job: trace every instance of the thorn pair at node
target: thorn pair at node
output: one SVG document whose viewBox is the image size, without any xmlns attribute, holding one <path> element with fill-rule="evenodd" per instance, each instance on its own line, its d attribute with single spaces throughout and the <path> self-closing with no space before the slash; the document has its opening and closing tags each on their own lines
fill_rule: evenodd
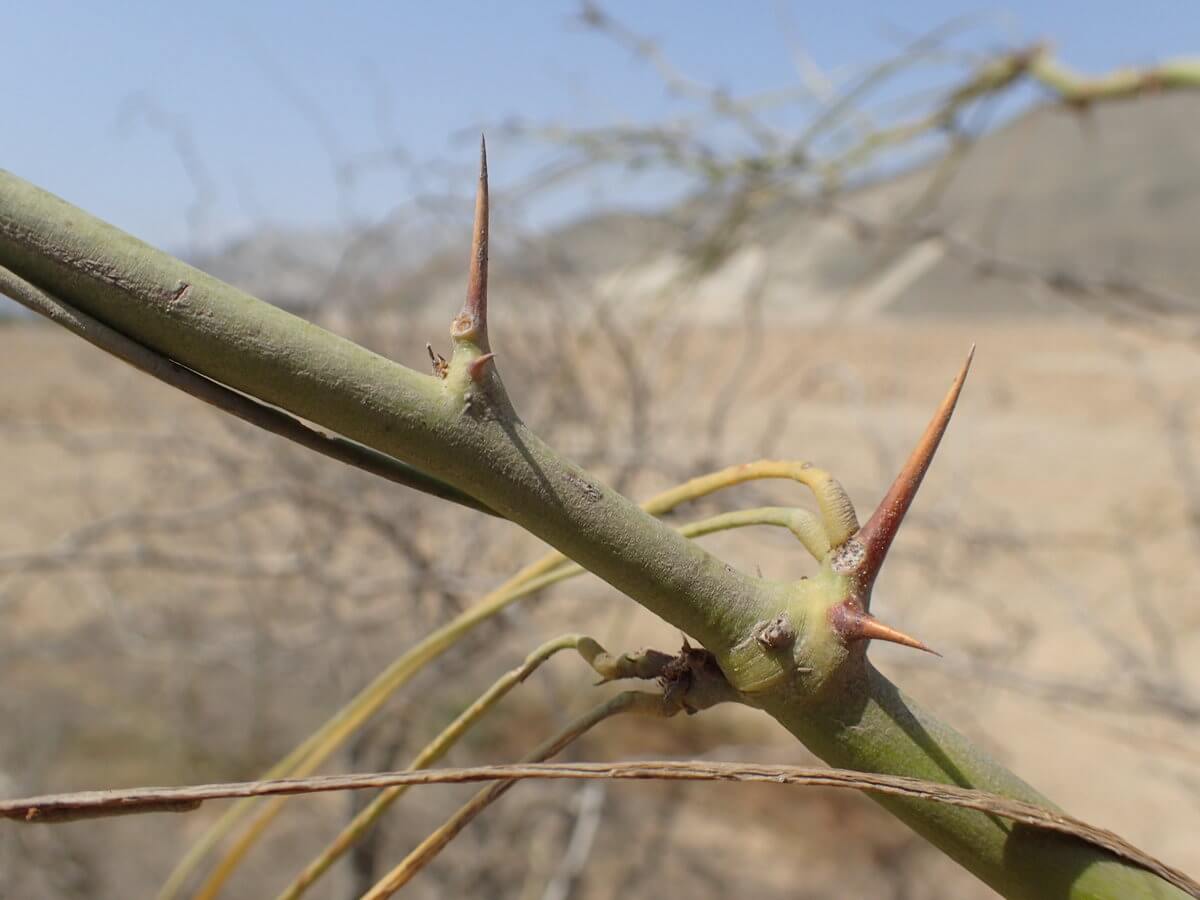
<svg viewBox="0 0 1200 900">
<path fill-rule="evenodd" d="M 851 577 L 855 593 L 831 612 L 835 626 L 845 643 L 861 640 L 884 640 L 932 652 L 924 643 L 878 621 L 868 612 L 871 589 L 950 421 L 974 355 L 974 345 L 949 390 L 903 468 L 866 524 L 859 528 L 852 503 L 842 487 L 832 477 L 814 470 L 806 481 L 817 497 L 829 546 L 839 559 L 837 570 Z M 450 331 L 455 341 L 472 344 L 481 354 L 470 361 L 467 371 L 472 381 L 480 383 L 495 356 L 489 345 L 487 329 L 487 293 L 489 221 L 489 201 L 486 144 L 481 135 L 479 177 L 476 194 L 469 273 L 465 302 Z M 443 375 L 445 360 L 428 348 L 436 373 Z"/>
<path fill-rule="evenodd" d="M 903 467 L 875 511 L 853 539 L 863 547 L 863 558 L 857 568 L 856 576 L 867 590 L 873 585 L 894 539 L 907 513 L 936 452 L 951 419 L 974 356 L 975 346 L 973 345 L 947 393 Z"/>
<path fill-rule="evenodd" d="M 928 469 L 950 421 L 974 356 L 975 348 L 974 344 L 948 391 L 905 464 L 871 517 L 860 529 L 841 545 L 833 548 L 833 565 L 835 570 L 850 577 L 852 594 L 830 610 L 830 622 L 845 644 L 863 640 L 883 640 L 934 653 L 927 645 L 915 638 L 880 622 L 868 610 L 873 586 L 889 550 Z"/>
</svg>

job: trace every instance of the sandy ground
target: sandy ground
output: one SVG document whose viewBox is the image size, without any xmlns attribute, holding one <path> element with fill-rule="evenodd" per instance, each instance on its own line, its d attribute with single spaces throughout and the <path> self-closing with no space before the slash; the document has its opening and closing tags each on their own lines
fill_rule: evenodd
<svg viewBox="0 0 1200 900">
<path fill-rule="evenodd" d="M 727 326 L 641 346 L 647 403 L 631 413 L 629 381 L 600 345 L 574 405 L 523 401 L 546 375 L 536 360 L 513 368 L 512 392 L 528 421 L 566 450 L 643 495 L 675 478 L 762 456 L 807 458 L 836 472 L 865 512 L 886 486 L 973 340 L 980 351 L 956 421 L 876 592 L 876 612 L 944 652 L 944 660 L 877 645 L 871 657 L 912 695 L 974 738 L 1074 815 L 1112 829 L 1173 865 L 1200 873 L 1200 369 L 1200 352 L 1169 337 L 1137 336 L 1092 321 L 947 322 L 929 319 L 770 329 L 750 340 Z M 258 437 L 50 329 L 26 324 L 0 327 L 0 709 L 10 725 L 0 737 L 2 793 L 251 776 L 299 740 L 403 646 L 538 552 L 535 543 L 455 511 L 437 511 Z M 417 896 L 542 897 L 545 883 L 563 875 L 577 898 L 628 897 L 667 887 L 690 896 L 974 898 L 990 894 L 859 796 L 753 788 L 621 785 L 593 795 L 577 787 L 523 788 L 471 830 L 413 889 Z M 520 608 L 407 693 L 356 756 L 340 755 L 329 768 L 390 766 L 528 647 L 563 628 L 587 629 L 615 647 L 674 646 L 679 636 L 595 583 L 551 594 Z M 0 828 L 0 865 L 15 897 L 145 897 L 219 807 L 196 815 L 75 825 L 63 830 Z M 812 758 L 769 720 L 745 710 L 715 710 L 687 721 L 615 726 L 578 748 L 578 759 L 670 754 L 803 762 Z M 590 689 L 578 666 L 561 662 L 453 761 L 507 759 Z M 268 896 L 332 831 L 347 809 L 342 797 L 300 802 L 228 896 Z M 806 565 L 784 535 L 716 536 L 710 546 L 733 563 L 781 577 Z M 377 867 L 389 864 L 463 795 L 431 789 L 406 798 L 407 810 L 379 843 Z M 465 571 L 434 549 L 469 532 L 496 548 L 484 566 Z M 722 508 L 799 501 L 793 488 L 757 484 L 722 499 Z M 598 827 L 580 869 L 561 875 L 565 848 L 584 818 Z M 413 543 L 399 563 L 379 524 L 361 525 L 366 509 L 402 525 Z M 319 896 L 346 896 L 353 874 L 343 870 Z M 404 360 L 417 365 L 425 338 L 405 341 Z M 332 499 L 326 508 L 296 501 L 306 489 Z M 633 474 L 597 462 L 642 457 Z M 413 582 L 413 559 L 435 561 Z"/>
</svg>

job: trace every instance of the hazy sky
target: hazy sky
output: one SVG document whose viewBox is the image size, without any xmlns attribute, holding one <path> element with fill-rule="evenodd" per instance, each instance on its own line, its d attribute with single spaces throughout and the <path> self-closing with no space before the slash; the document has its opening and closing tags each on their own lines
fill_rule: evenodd
<svg viewBox="0 0 1200 900">
<path fill-rule="evenodd" d="M 573 2 L 271 2 L 209 0 L 204 3 L 40 0 L 7 4 L 5 12 L 5 123 L 0 133 L 0 165 L 163 247 L 218 240 L 263 223 L 310 226 L 380 215 L 415 188 L 391 166 L 361 180 L 350 194 L 338 193 L 332 162 L 399 147 L 425 171 L 442 159 L 464 166 L 473 152 L 470 133 L 511 116 L 573 124 L 653 119 L 678 108 L 651 70 L 614 43 L 572 23 Z M 998 8 L 943 2 L 692 2 L 612 2 L 605 8 L 636 30 L 657 39 L 681 70 L 736 91 L 795 83 L 797 45 L 828 72 L 849 74 L 895 50 L 902 40 L 966 12 L 987 16 L 966 40 L 967 46 L 1009 46 L 1039 37 L 1051 38 L 1066 61 L 1089 71 L 1200 52 L 1200 7 L 1186 2 L 1009 2 Z M 490 143 L 493 178 L 500 184 L 527 172 L 542 150 L 495 138 Z M 537 214 L 547 219 L 575 214 L 597 198 L 568 193 L 547 199 Z M 669 184 L 640 186 L 638 199 L 651 203 Z M 197 177 L 209 202 L 195 207 Z M 436 178 L 422 189 L 446 189 Z"/>
</svg>

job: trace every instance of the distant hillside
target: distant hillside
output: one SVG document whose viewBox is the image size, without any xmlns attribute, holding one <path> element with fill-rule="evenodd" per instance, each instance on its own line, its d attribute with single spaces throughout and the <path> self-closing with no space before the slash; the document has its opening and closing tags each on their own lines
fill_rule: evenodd
<svg viewBox="0 0 1200 900">
<path fill-rule="evenodd" d="M 1200 312 L 1200 128 L 1200 97 L 1191 93 L 1114 104 L 1084 115 L 1055 108 L 1038 109 L 987 138 L 974 149 L 939 204 L 939 220 L 970 239 L 1003 255 L 1046 268 L 1140 282 L 1191 301 L 1190 313 Z M 974 307 L 1015 310 L 1038 305 L 1035 298 L 1020 295 L 1002 281 L 978 279 L 955 264 L 943 260 L 917 281 L 893 304 L 896 311 L 942 312 Z"/>
<path fill-rule="evenodd" d="M 1200 314 L 1200 128 L 1200 96 L 1180 94 L 1109 105 L 1084 115 L 1054 107 L 1036 109 L 977 143 L 924 214 L 921 225 L 950 232 L 992 253 L 1048 273 L 1117 279 L 1146 285 L 1183 301 L 1176 311 Z M 988 315 L 1069 314 L 1077 309 L 1050 290 L 1005 278 L 988 278 L 946 254 L 939 242 L 885 244 L 857 239 L 837 216 L 816 218 L 802 207 L 785 203 L 774 213 L 779 228 L 760 247 L 772 270 L 763 303 L 775 316 Z M 909 215 L 932 183 L 936 168 L 928 167 L 844 197 L 844 204 L 871 222 L 916 221 Z M 1119 297 L 1081 299 L 1086 306 L 1120 302 Z M 745 290 L 749 276 L 730 290 Z"/>
<path fill-rule="evenodd" d="M 1181 94 L 1108 105 L 1083 115 L 1058 108 L 1036 109 L 975 145 L 922 223 L 949 230 L 998 255 L 1062 274 L 1080 273 L 1141 283 L 1178 296 L 1185 311 L 1200 313 L 1200 253 L 1196 236 L 1200 213 L 1200 96 Z M 1017 315 L 1070 313 L 1073 307 L 1051 292 L 1007 279 L 989 279 L 947 255 L 936 240 L 918 245 L 859 240 L 838 217 L 816 217 L 802 201 L 781 197 L 748 234 L 746 245 L 701 284 L 689 286 L 689 306 L 696 315 L 715 321 L 741 314 L 739 300 L 757 286 L 764 310 L 775 316 L 805 319 L 844 315 Z M 381 303 L 393 310 L 445 309 L 461 295 L 468 224 L 446 215 L 435 221 L 400 216 L 362 233 L 269 231 L 230 244 L 221 252 L 193 260 L 197 265 L 272 302 L 304 313 Z M 714 203 L 700 198 L 660 215 L 605 213 L 532 238 L 517 238 L 500 223 L 493 232 L 494 289 L 529 298 L 526 309 L 587 294 L 605 297 L 631 313 L 650 303 L 686 266 L 681 249 L 695 236 L 695 222 L 715 215 Z M 928 167 L 844 197 L 845 205 L 873 222 L 901 219 L 931 182 Z"/>
</svg>

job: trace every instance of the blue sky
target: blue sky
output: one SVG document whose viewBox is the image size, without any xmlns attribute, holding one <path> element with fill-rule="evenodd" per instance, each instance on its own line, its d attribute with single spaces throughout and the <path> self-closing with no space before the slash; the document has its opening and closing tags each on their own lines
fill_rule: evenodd
<svg viewBox="0 0 1200 900">
<path fill-rule="evenodd" d="M 621 47 L 572 23 L 573 2 L 274 2 L 211 0 L 205 3 L 41 0 L 9 4 L 5 14 L 5 125 L 0 134 L 0 165 L 159 245 L 171 248 L 218 241 L 263 224 L 310 227 L 378 217 L 419 190 L 470 192 L 471 132 L 510 117 L 577 125 L 660 118 L 678 108 L 652 71 Z M 656 38 L 676 65 L 693 76 L 738 91 L 786 86 L 796 81 L 793 47 L 799 46 L 826 71 L 849 74 L 894 51 L 900 40 L 968 12 L 984 17 L 963 42 L 970 47 L 1009 46 L 1037 38 L 1051 39 L 1066 62 L 1091 71 L 1200 52 L 1200 6 L 1180 2 L 1010 2 L 995 7 L 946 2 L 692 2 L 610 2 L 605 8 L 639 33 Z M 657 202 L 669 195 L 670 183 L 650 181 L 623 195 L 618 185 L 551 196 L 535 211 L 545 222 L 578 214 L 597 202 Z M 432 178 L 416 185 L 392 166 L 361 179 L 350 194 L 338 191 L 332 161 L 397 147 Z M 527 173 L 546 150 L 494 138 L 489 144 L 493 180 L 500 185 Z M 196 178 L 209 201 L 197 208 Z"/>
</svg>

